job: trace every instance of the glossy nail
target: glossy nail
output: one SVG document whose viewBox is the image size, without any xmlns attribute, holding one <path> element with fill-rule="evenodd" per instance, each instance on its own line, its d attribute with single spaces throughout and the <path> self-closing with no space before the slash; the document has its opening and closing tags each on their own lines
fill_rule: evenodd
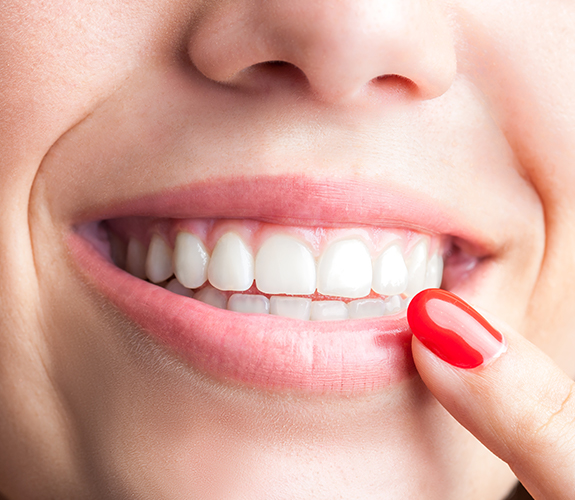
<svg viewBox="0 0 575 500">
<path fill-rule="evenodd" d="M 412 300 L 408 308 L 407 315 L 408 321 L 413 333 L 426 347 L 440 358 L 453 366 L 468 369 L 477 367 L 500 355 L 505 349 L 504 337 L 488 323 L 481 315 L 462 300 L 453 294 L 444 290 L 436 289 L 427 289 L 416 295 Z"/>
</svg>

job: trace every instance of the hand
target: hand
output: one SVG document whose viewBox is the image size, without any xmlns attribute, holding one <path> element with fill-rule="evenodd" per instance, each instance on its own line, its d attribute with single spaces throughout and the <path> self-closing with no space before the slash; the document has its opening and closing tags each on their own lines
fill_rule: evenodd
<svg viewBox="0 0 575 500">
<path fill-rule="evenodd" d="M 423 381 L 438 400 L 455 418 L 496 455 L 507 462 L 520 481 L 536 500 L 572 500 L 575 496 L 575 384 L 554 362 L 518 333 L 491 320 L 491 325 L 478 313 L 456 296 L 446 291 L 433 289 L 423 291 L 412 300 L 408 310 L 408 320 L 414 335 L 412 347 L 415 364 Z"/>
</svg>

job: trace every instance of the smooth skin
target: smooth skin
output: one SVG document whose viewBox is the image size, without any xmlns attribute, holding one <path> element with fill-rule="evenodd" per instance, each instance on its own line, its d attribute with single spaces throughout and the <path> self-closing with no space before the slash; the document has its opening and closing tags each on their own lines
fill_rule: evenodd
<svg viewBox="0 0 575 500">
<path fill-rule="evenodd" d="M 334 499 L 503 499 L 517 482 L 511 468 L 537 498 L 570 499 L 575 486 L 572 381 L 575 371 L 575 286 L 575 168 L 575 4 L 564 0 L 427 0 L 109 0 L 2 1 L 0 21 L 0 393 L 0 491 L 7 499 Z M 482 271 L 453 284 L 453 291 L 491 315 L 490 320 L 509 341 L 509 351 L 483 369 L 468 371 L 449 368 L 414 340 L 413 353 L 420 376 L 374 394 L 339 397 L 266 392 L 207 378 L 154 346 L 147 336 L 90 287 L 70 257 L 65 238 L 82 214 L 204 180 L 287 175 L 372 182 L 426 201 L 466 227 L 483 252 Z"/>
</svg>

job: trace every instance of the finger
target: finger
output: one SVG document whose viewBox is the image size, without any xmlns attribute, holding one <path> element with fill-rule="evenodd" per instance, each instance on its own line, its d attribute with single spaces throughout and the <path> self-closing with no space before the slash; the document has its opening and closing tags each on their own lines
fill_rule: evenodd
<svg viewBox="0 0 575 500">
<path fill-rule="evenodd" d="M 575 394 L 573 381 L 544 354 L 520 335 L 509 328 L 498 324 L 496 329 L 477 312 L 456 296 L 446 291 L 433 289 L 424 291 L 414 297 L 408 309 L 408 320 L 414 336 L 412 347 L 415 363 L 422 379 L 441 404 L 463 425 L 494 453 L 508 463 L 521 482 L 536 499 L 575 499 Z"/>
</svg>

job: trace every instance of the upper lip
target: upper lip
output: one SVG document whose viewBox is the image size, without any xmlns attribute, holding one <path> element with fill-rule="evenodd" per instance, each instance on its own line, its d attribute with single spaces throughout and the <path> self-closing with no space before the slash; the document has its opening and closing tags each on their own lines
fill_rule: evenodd
<svg viewBox="0 0 575 500">
<path fill-rule="evenodd" d="M 469 226 L 455 214 L 449 213 L 430 200 L 419 199 L 414 194 L 394 192 L 370 182 L 355 180 L 309 179 L 302 176 L 270 176 L 211 179 L 160 193 L 149 194 L 132 200 L 127 200 L 83 214 L 77 225 L 89 221 L 109 219 L 130 216 L 140 216 L 164 218 L 219 218 L 250 219 L 284 225 L 324 227 L 350 227 L 367 225 L 386 228 L 399 227 L 434 235 L 447 235 L 464 244 L 466 253 L 480 259 L 496 252 L 497 245 L 482 228 Z"/>
</svg>

